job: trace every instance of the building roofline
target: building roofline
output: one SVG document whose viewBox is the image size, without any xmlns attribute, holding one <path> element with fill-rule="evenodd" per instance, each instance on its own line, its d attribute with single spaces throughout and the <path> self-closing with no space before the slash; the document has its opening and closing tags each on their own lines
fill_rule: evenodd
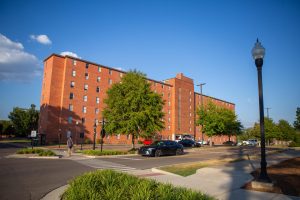
<svg viewBox="0 0 300 200">
<path fill-rule="evenodd" d="M 100 64 L 86 60 L 80 58 L 74 57 L 67 55 L 65 55 L 65 56 L 54 53 L 51 54 L 51 55 L 44 59 L 44 62 L 50 58 L 50 57 L 55 56 L 63 58 L 67 57 L 68 58 L 74 59 L 87 63 L 95 65 L 109 69 L 120 72 L 126 74 L 127 72 L 114 68 L 110 67 Z M 152 79 L 146 77 L 147 80 L 151 81 L 165 85 L 173 87 L 173 85 L 166 83 L 162 82 L 164 81 L 159 81 Z"/>
<path fill-rule="evenodd" d="M 202 94 L 202 96 L 203 96 L 214 99 L 220 101 L 234 105 L 236 104 L 231 102 L 230 102 L 220 99 L 206 95 Z M 201 96 L 201 94 L 197 92 L 193 92 L 196 94 L 197 94 Z"/>
</svg>

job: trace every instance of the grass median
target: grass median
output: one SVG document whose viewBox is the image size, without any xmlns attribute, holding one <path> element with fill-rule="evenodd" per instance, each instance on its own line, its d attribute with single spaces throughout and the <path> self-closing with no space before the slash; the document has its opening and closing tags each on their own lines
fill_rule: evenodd
<svg viewBox="0 0 300 200">
<path fill-rule="evenodd" d="M 114 155 L 120 155 L 133 154 L 136 152 L 134 151 L 130 151 L 132 150 L 126 151 L 110 150 L 101 150 L 103 151 L 97 150 L 80 150 L 76 152 L 78 153 L 82 153 L 86 155 L 97 156 Z"/>
<path fill-rule="evenodd" d="M 208 200 L 213 198 L 206 195 L 202 193 L 190 190 L 185 188 L 175 187 L 169 184 L 164 184 L 151 180 L 135 177 L 135 176 L 122 173 L 111 170 L 98 170 L 100 171 L 90 172 L 76 178 L 70 182 L 70 186 L 65 192 L 62 196 L 62 200 L 80 200 L 84 199 L 89 200 L 99 199 L 108 200 L 141 200 L 139 199 L 148 200 L 152 199 L 171 200 Z"/>
<path fill-rule="evenodd" d="M 33 149 L 29 148 L 23 148 L 25 149 L 21 149 L 16 152 L 18 154 L 36 154 L 40 156 L 56 156 L 56 155 L 53 151 L 49 150 L 47 150 L 36 148 Z"/>
<path fill-rule="evenodd" d="M 168 166 L 161 167 L 158 169 L 165 171 L 179 175 L 184 177 L 189 176 L 196 173 L 197 170 L 201 168 L 218 165 L 235 162 L 242 161 L 246 159 L 246 157 L 242 157 L 240 158 L 230 159 L 212 160 L 203 161 L 199 162 L 185 163 L 172 165 Z"/>
</svg>

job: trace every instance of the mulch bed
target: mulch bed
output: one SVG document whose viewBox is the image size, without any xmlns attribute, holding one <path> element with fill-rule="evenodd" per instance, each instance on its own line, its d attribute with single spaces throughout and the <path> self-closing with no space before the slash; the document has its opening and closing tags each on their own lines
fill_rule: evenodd
<svg viewBox="0 0 300 200">
<path fill-rule="evenodd" d="M 271 166 L 267 168 L 267 171 L 270 178 L 275 184 L 274 190 L 270 192 L 279 193 L 281 193 L 287 195 L 296 196 L 300 196 L 300 157 L 297 158 L 295 158 L 288 160 L 284 161 L 276 165 Z M 260 168 L 256 170 L 251 173 L 254 178 L 258 177 L 260 172 Z M 255 190 L 251 187 L 251 183 L 247 183 L 242 189 Z M 256 191 L 261 191 L 266 192 L 266 190 L 258 190 Z"/>
</svg>

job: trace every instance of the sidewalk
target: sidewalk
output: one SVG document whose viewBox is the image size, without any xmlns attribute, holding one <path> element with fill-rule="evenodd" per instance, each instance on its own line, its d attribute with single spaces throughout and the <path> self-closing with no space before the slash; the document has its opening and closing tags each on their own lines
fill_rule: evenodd
<svg viewBox="0 0 300 200">
<path fill-rule="evenodd" d="M 164 183 L 169 183 L 173 185 L 192 189 L 198 191 L 200 191 L 217 199 L 224 200 L 246 199 L 257 200 L 263 199 L 264 200 L 277 200 L 282 199 L 286 200 L 291 199 L 296 200 L 300 200 L 300 197 L 296 197 L 273 193 L 259 192 L 241 189 L 243 185 L 254 178 L 249 174 L 255 169 L 260 168 L 260 161 L 258 160 L 250 161 L 248 160 L 239 162 L 231 163 L 221 166 L 208 167 L 199 169 L 196 174 L 186 177 L 181 176 L 164 172 L 157 169 L 135 170 L 128 171 L 127 173 L 143 178 L 149 178 Z M 268 166 L 276 164 L 284 160 L 300 156 L 300 151 L 293 151 L 289 151 L 278 154 L 271 155 L 267 157 Z M 63 186 L 63 188 L 59 188 L 49 193 L 42 200 L 59 199 L 59 197 L 68 186 Z M 76 155 L 75 157 L 80 157 L 80 155 Z"/>
</svg>

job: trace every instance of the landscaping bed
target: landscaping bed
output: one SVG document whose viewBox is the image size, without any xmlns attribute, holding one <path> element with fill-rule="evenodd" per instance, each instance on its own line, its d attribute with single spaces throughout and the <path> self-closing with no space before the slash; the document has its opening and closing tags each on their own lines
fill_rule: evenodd
<svg viewBox="0 0 300 200">
<path fill-rule="evenodd" d="M 111 200 L 122 200 L 139 199 L 148 200 L 152 199 L 171 200 L 199 200 L 214 199 L 202 193 L 183 188 L 175 187 L 169 184 L 156 183 L 156 181 L 135 177 L 135 176 L 122 173 L 111 170 L 98 170 L 100 171 L 90 172 L 76 178 L 70 182 L 70 186 L 65 192 L 62 196 L 62 200 L 83 200 L 81 199 L 90 200 L 98 199 Z"/>
<path fill-rule="evenodd" d="M 102 150 L 102 152 L 99 150 L 81 150 L 76 152 L 81 153 L 82 153 L 86 155 L 95 156 L 113 155 L 120 155 L 133 154 L 136 152 L 134 151 L 130 151 L 132 150 L 127 151 L 123 151 L 111 150 Z"/>
<path fill-rule="evenodd" d="M 300 157 L 296 158 L 295 158 L 284 161 L 276 165 L 271 166 L 267 168 L 267 171 L 270 178 L 275 184 L 275 189 L 271 192 L 286 194 L 284 195 L 300 196 Z M 251 173 L 256 179 L 259 175 L 261 169 L 258 169 Z M 250 190 L 255 190 L 251 187 L 251 183 L 248 183 L 242 188 Z M 266 191 L 264 190 L 257 190 L 260 191 Z"/>
<path fill-rule="evenodd" d="M 49 150 L 46 150 L 37 148 L 31 149 L 33 148 L 23 148 L 25 149 L 21 149 L 16 152 L 18 154 L 37 154 L 39 156 L 56 156 L 56 155 L 53 151 Z"/>
</svg>

